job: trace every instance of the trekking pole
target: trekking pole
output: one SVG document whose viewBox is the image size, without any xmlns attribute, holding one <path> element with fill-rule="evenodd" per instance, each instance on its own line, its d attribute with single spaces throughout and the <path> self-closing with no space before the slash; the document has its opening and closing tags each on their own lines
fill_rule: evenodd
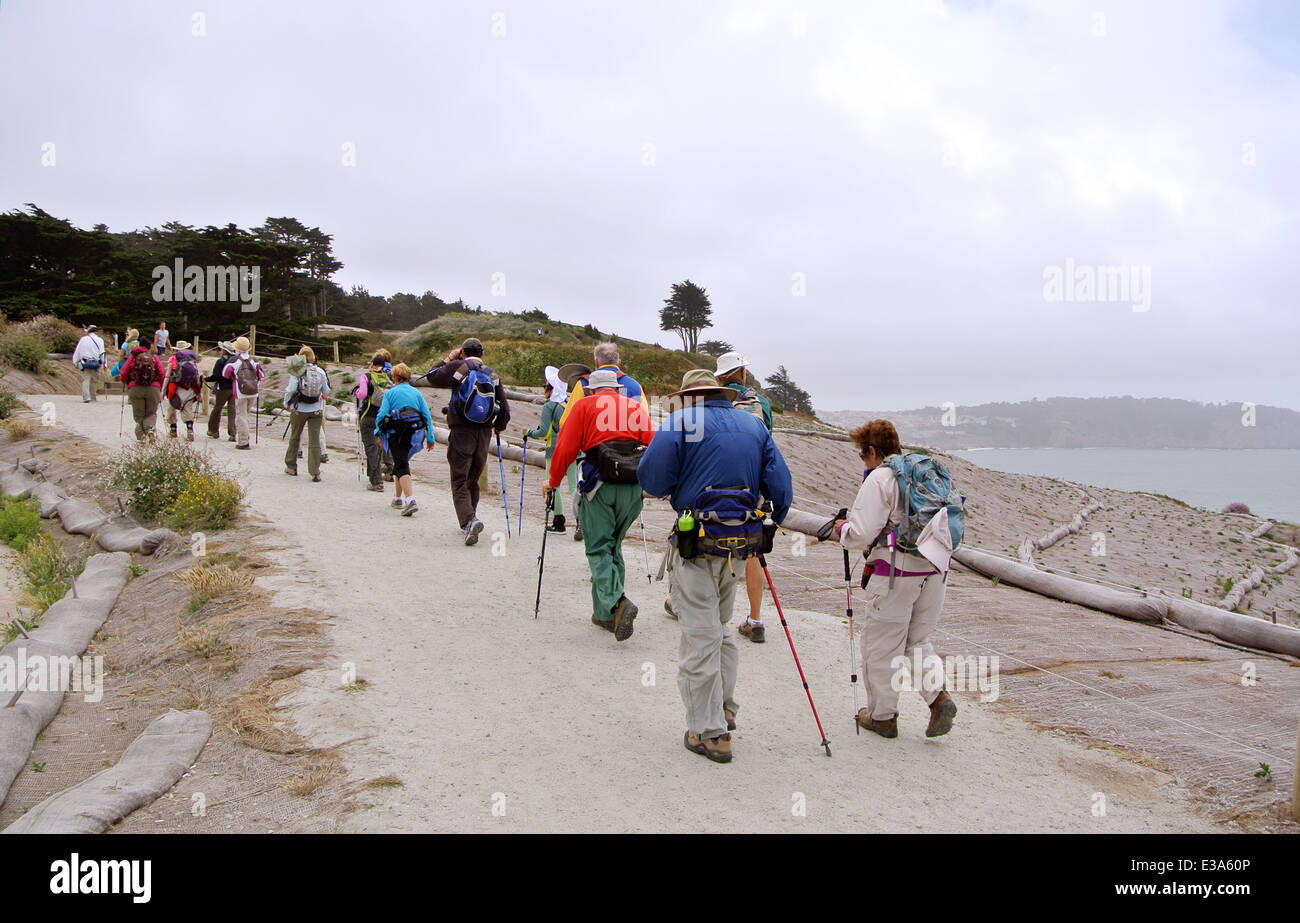
<svg viewBox="0 0 1300 923">
<path fill-rule="evenodd" d="M 259 390 L 256 403 L 256 415 L 255 436 L 255 444 L 259 444 L 260 440 L 260 429 L 261 425 L 260 412 L 260 392 Z"/>
<path fill-rule="evenodd" d="M 546 501 L 544 516 L 544 528 L 542 545 L 538 560 L 538 583 L 534 617 L 537 619 L 540 606 L 540 601 L 544 563 L 544 558 L 547 533 L 550 531 L 551 517 L 551 503 Z"/>
<path fill-rule="evenodd" d="M 826 756 L 831 756 L 829 742 L 822 728 L 818 714 L 810 692 L 808 684 L 796 651 L 793 642 L 783 611 L 776 594 L 771 576 L 767 566 L 764 554 L 760 552 L 758 557 L 776 608 L 780 622 L 785 632 L 791 651 L 820 734 L 822 738 L 820 745 L 825 748 Z"/>
<path fill-rule="evenodd" d="M 856 661 L 856 654 L 853 635 L 852 578 L 852 572 L 849 553 L 848 549 L 842 549 L 846 584 L 846 613 L 848 621 L 851 664 L 851 683 L 853 691 L 854 715 L 855 732 L 860 734 L 860 725 L 857 720 L 858 710 L 858 695 Z"/>
<path fill-rule="evenodd" d="M 122 384 L 122 401 L 119 416 L 119 439 L 123 439 L 124 429 L 124 411 L 126 400 L 127 387 L 124 381 Z"/>
<path fill-rule="evenodd" d="M 500 437 L 500 433 L 496 432 L 496 438 L 499 466 L 499 475 L 503 498 L 503 505 L 505 510 L 507 531 L 508 538 L 511 538 L 510 517 L 508 507 L 508 500 L 504 476 L 503 458 Z"/>
<path fill-rule="evenodd" d="M 519 512 L 517 533 L 522 534 L 522 527 L 524 496 L 524 489 L 527 461 L 527 434 L 523 436 L 522 450 L 521 473 L 521 482 Z"/>
<path fill-rule="evenodd" d="M 648 546 L 643 518 L 643 514 L 639 514 L 638 518 L 640 523 L 640 527 L 643 544 L 643 551 L 645 558 L 647 573 L 647 577 L 648 583 L 652 584 L 653 580 L 648 552 Z"/>
</svg>

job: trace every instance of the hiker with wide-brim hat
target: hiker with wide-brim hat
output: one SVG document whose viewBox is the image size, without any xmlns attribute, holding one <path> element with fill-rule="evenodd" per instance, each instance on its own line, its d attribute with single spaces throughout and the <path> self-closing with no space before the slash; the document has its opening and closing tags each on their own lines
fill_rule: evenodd
<svg viewBox="0 0 1300 923">
<path fill-rule="evenodd" d="M 235 420 L 235 407 L 233 401 L 233 382 L 223 376 L 224 367 L 233 359 L 235 352 L 234 345 L 228 341 L 219 341 L 218 346 L 221 353 L 205 380 L 212 390 L 213 406 L 207 421 L 207 434 L 209 438 L 219 439 L 222 409 L 226 410 L 228 442 L 236 440 Z"/>
<path fill-rule="evenodd" d="M 192 349 L 192 344 L 185 340 L 179 340 L 174 344 L 175 352 L 167 359 L 165 384 L 163 397 L 167 402 L 166 420 L 169 431 L 169 438 L 178 438 L 178 417 L 186 425 L 186 440 L 194 442 L 193 424 L 199 410 L 198 398 L 201 390 L 202 378 L 198 371 L 197 356 Z"/>
<path fill-rule="evenodd" d="M 762 520 L 757 511 L 758 495 L 766 496 L 774 506 L 772 517 L 777 524 L 784 520 L 793 500 L 790 472 L 770 433 L 757 418 L 734 407 L 728 390 L 705 368 L 686 372 L 680 389 L 669 396 L 677 408 L 666 416 L 637 469 L 640 486 L 653 497 L 668 496 L 678 516 L 670 558 L 672 600 L 680 625 L 678 688 L 686 711 L 685 747 L 716 762 L 731 761 L 731 735 L 739 708 L 735 698 L 739 652 L 728 626 L 741 571 L 734 559 L 761 551 Z"/>
<path fill-rule="evenodd" d="M 892 421 L 873 420 L 849 432 L 868 471 L 846 518 L 834 520 L 833 530 L 843 548 L 850 553 L 867 552 L 864 575 L 870 602 L 859 633 L 867 706 L 858 711 L 857 724 L 886 738 L 896 738 L 899 692 L 897 662 L 903 663 L 906 671 L 918 656 L 923 675 L 911 677 L 912 684 L 929 706 L 931 717 L 925 732 L 927 737 L 943 736 L 951 729 L 958 707 L 944 687 L 943 669 L 931 670 L 938 659 L 930 639 L 941 618 L 952 546 L 947 527 L 947 512 L 933 518 L 920 535 L 915 554 L 892 546 L 887 535 L 905 519 L 904 500 L 896 472 L 888 462 L 902 455 L 900 440 Z"/>
<path fill-rule="evenodd" d="M 251 450 L 250 435 L 250 420 L 254 403 L 258 398 L 261 380 L 265 377 L 261 364 L 250 354 L 251 344 L 248 337 L 240 336 L 233 343 L 235 355 L 223 368 L 222 373 L 225 378 L 232 381 L 236 428 L 236 449 Z"/>
<path fill-rule="evenodd" d="M 322 453 L 321 436 L 326 398 L 330 392 L 327 373 L 316 364 L 314 350 L 305 344 L 296 355 L 287 358 L 286 367 L 290 377 L 284 393 L 283 405 L 290 410 L 289 437 L 285 455 L 285 474 L 297 476 L 297 463 L 302 432 L 305 426 L 308 434 L 307 459 L 308 472 L 313 482 L 319 482 Z"/>
<path fill-rule="evenodd" d="M 538 426 L 531 430 L 524 428 L 523 434 L 526 439 L 542 440 L 546 446 L 545 456 L 548 467 L 553 454 L 563 410 L 567 400 L 568 385 L 556 367 L 548 365 L 544 370 L 546 402 L 543 406 Z M 554 514 L 549 527 L 552 532 L 561 533 L 566 532 L 566 521 L 560 505 L 552 496 L 549 508 Z M 576 463 L 568 467 L 566 474 L 570 492 L 576 491 Z"/>
<path fill-rule="evenodd" d="M 567 470 L 582 452 L 578 518 L 582 525 L 587 559 L 592 577 L 593 623 L 614 633 L 617 642 L 631 637 L 637 606 L 624 594 L 626 570 L 622 552 L 623 538 L 641 513 L 643 501 L 635 470 L 638 459 L 653 437 L 653 425 L 641 404 L 622 395 L 618 378 L 612 370 L 594 370 L 588 378 L 587 395 L 575 404 L 560 429 L 550 462 L 548 482 L 543 495 L 549 505 Z"/>
</svg>

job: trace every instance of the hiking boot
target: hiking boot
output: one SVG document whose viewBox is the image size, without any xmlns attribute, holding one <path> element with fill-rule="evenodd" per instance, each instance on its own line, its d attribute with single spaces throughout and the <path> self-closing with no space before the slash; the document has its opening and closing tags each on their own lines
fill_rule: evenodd
<svg viewBox="0 0 1300 923">
<path fill-rule="evenodd" d="M 319 474 L 316 474 L 311 477 L 312 482 L 317 483 L 321 482 L 321 478 Z"/>
<path fill-rule="evenodd" d="M 765 626 L 761 623 L 753 625 L 747 619 L 739 626 L 738 633 L 755 643 L 765 643 Z"/>
<path fill-rule="evenodd" d="M 684 737 L 684 746 L 692 752 L 703 755 L 715 762 L 723 763 L 730 762 L 732 757 L 731 748 L 731 738 L 729 733 L 725 733 L 715 738 L 702 738 L 688 730 Z"/>
<path fill-rule="evenodd" d="M 252 444 L 245 444 L 243 445 L 236 445 L 236 450 L 252 450 Z"/>
<path fill-rule="evenodd" d="M 177 426 L 173 424 L 169 426 L 169 438 L 174 439 L 178 437 L 178 433 Z"/>
<path fill-rule="evenodd" d="M 471 546 L 477 543 L 479 534 L 484 530 L 484 524 L 476 518 L 472 518 L 466 526 L 464 530 L 464 545 Z"/>
<path fill-rule="evenodd" d="M 284 473 L 290 476 L 297 476 L 298 474 L 297 470 L 292 468 L 286 467 Z"/>
<path fill-rule="evenodd" d="M 323 463 L 328 463 L 329 459 L 328 453 L 322 452 L 319 459 L 320 463 L 325 464 Z"/>
<path fill-rule="evenodd" d="M 235 442 L 237 438 L 236 436 L 232 435 L 231 435 L 227 437 L 227 441 Z"/>
<path fill-rule="evenodd" d="M 882 721 L 871 718 L 867 708 L 859 709 L 856 720 L 860 727 L 874 732 L 885 738 L 893 739 L 897 737 L 897 717 Z"/>
<path fill-rule="evenodd" d="M 392 473 L 385 473 L 383 476 L 383 480 L 390 483 L 394 481 L 394 477 Z"/>
<path fill-rule="evenodd" d="M 736 730 L 737 726 L 735 720 L 735 712 L 729 709 L 724 706 L 724 715 L 728 731 Z"/>
<path fill-rule="evenodd" d="M 957 706 L 946 690 L 942 690 L 930 706 L 931 718 L 925 732 L 925 737 L 936 737 L 945 735 L 951 730 L 954 719 L 957 713 Z"/>
<path fill-rule="evenodd" d="M 678 620 L 678 616 L 673 607 L 671 599 L 665 599 L 664 606 L 665 611 L 668 617 L 674 620 Z"/>
<path fill-rule="evenodd" d="M 575 526 L 574 535 L 574 541 L 579 542 L 583 541 L 583 533 L 580 526 Z"/>
<path fill-rule="evenodd" d="M 391 506 L 396 509 L 401 509 L 403 505 L 402 499 L 399 497 L 395 497 L 392 502 Z"/>
<path fill-rule="evenodd" d="M 413 499 L 409 504 L 405 504 L 401 514 L 404 517 L 409 517 L 418 511 L 418 504 Z"/>
<path fill-rule="evenodd" d="M 207 434 L 208 438 L 216 439 L 220 439 L 220 434 L 209 431 Z"/>
<path fill-rule="evenodd" d="M 624 641 L 633 634 L 633 622 L 638 612 L 637 607 L 626 596 L 622 596 L 614 609 L 613 616 L 615 637 L 617 641 Z"/>
<path fill-rule="evenodd" d="M 606 620 L 602 620 L 593 614 L 592 619 L 592 623 L 608 631 L 613 632 L 615 631 L 615 624 L 613 619 Z"/>
<path fill-rule="evenodd" d="M 193 429 L 187 429 L 186 440 L 191 443 L 195 441 L 195 438 Z"/>
<path fill-rule="evenodd" d="M 564 533 L 566 530 L 566 523 L 565 518 L 562 514 L 553 516 L 551 523 L 548 527 L 548 531 L 554 533 Z"/>
<path fill-rule="evenodd" d="M 382 483 L 377 484 L 369 484 L 366 490 L 377 492 L 384 492 L 385 488 L 384 488 Z"/>
</svg>

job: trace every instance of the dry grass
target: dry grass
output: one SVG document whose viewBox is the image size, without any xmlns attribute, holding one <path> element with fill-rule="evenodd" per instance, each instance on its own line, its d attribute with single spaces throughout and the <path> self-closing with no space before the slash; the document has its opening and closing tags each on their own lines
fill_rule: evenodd
<svg viewBox="0 0 1300 923">
<path fill-rule="evenodd" d="M 332 751 L 323 751 L 299 774 L 279 783 L 279 786 L 295 796 L 304 797 L 312 794 L 324 786 L 337 770 L 337 755 Z"/>
<path fill-rule="evenodd" d="M 189 587 L 196 599 L 203 601 L 215 599 L 232 592 L 247 589 L 253 585 L 253 576 L 240 573 L 227 564 L 211 564 L 205 561 L 177 574 L 177 579 Z"/>
<path fill-rule="evenodd" d="M 191 654 L 204 660 L 223 659 L 236 663 L 238 659 L 234 648 L 214 627 L 202 626 L 192 629 L 182 624 L 179 629 L 179 639 L 183 648 Z"/>
<path fill-rule="evenodd" d="M 254 682 L 249 688 L 233 697 L 226 706 L 228 726 L 240 742 L 252 748 L 269 752 L 286 754 L 301 753 L 308 749 L 306 741 L 295 731 L 290 728 L 280 714 L 279 699 L 299 686 L 294 678 L 271 680 L 263 678 Z"/>
<path fill-rule="evenodd" d="M 365 788 L 376 789 L 404 787 L 404 783 L 396 776 L 391 774 L 368 780 L 364 785 Z"/>
<path fill-rule="evenodd" d="M 363 691 L 369 687 L 370 683 L 361 677 L 351 682 L 341 686 L 345 692 L 352 693 Z"/>
<path fill-rule="evenodd" d="M 42 426 L 38 419 L 26 418 L 12 418 L 4 420 L 0 424 L 11 440 L 18 441 L 29 438 L 35 434 Z"/>
</svg>

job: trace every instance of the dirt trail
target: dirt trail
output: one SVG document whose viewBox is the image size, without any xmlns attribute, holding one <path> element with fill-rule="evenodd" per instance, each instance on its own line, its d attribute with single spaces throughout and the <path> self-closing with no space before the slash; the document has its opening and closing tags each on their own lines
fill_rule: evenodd
<svg viewBox="0 0 1300 923">
<path fill-rule="evenodd" d="M 283 475 L 282 425 L 264 428 L 260 446 L 248 453 L 201 435 L 198 446 L 242 474 L 251 506 L 271 521 L 265 539 L 284 572 L 257 580 L 284 606 L 309 605 L 330 615 L 336 667 L 302 675 L 306 687 L 292 702 L 298 727 L 319 746 L 341 745 L 354 780 L 396 776 L 401 786 L 367 789 L 344 828 L 359 831 L 775 831 L 878 832 L 945 831 L 1199 832 L 1216 830 L 1169 775 L 1026 724 L 962 694 L 955 732 L 932 742 L 921 735 L 928 714 L 917 696 L 903 695 L 899 740 L 853 734 L 845 629 L 833 614 L 786 612 L 835 756 L 826 759 L 783 635 L 771 612 L 768 644 L 742 645 L 734 763 L 721 767 L 685 751 L 681 744 L 684 715 L 675 683 L 678 628 L 661 614 L 667 583 L 646 584 L 638 531 L 628 544 L 629 594 L 642 608 L 634 636 L 622 645 L 591 624 L 586 558 L 568 535 L 548 539 L 542 617 L 532 619 L 541 526 L 535 503 L 520 535 L 506 541 L 496 464 L 479 512 L 488 527 L 478 548 L 464 548 L 452 514 L 443 446 L 414 463 L 419 513 L 407 520 L 388 507 L 392 495 L 364 491 L 352 455 L 335 447 L 320 484 Z M 82 404 L 76 396 L 40 396 L 57 404 L 59 425 L 112 449 L 120 444 L 115 403 Z M 341 423 L 325 424 L 330 444 L 355 444 L 355 436 Z M 369 686 L 357 693 L 341 689 L 349 664 Z M 507 465 L 512 512 L 518 507 L 519 471 Z M 1109 792 L 1106 816 L 1093 816 L 1096 791 Z"/>
</svg>

